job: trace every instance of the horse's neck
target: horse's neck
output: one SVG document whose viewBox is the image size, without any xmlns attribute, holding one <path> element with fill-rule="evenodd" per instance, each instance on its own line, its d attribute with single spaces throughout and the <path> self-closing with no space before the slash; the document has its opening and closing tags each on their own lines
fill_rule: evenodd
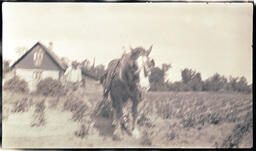
<svg viewBox="0 0 256 151">
<path fill-rule="evenodd" d="M 128 80 L 128 81 L 130 80 L 125 78 L 129 78 L 129 73 L 130 75 L 132 71 L 131 70 L 134 63 L 134 62 L 135 61 L 130 59 L 130 55 L 128 54 L 126 54 L 120 61 L 119 76 L 120 80 L 123 81 Z"/>
</svg>

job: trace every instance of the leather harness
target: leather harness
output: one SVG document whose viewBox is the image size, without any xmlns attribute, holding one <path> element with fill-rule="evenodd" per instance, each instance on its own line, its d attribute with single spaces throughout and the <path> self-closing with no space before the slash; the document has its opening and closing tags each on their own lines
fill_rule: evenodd
<svg viewBox="0 0 256 151">
<path fill-rule="evenodd" d="M 117 73 L 117 71 L 116 71 L 120 63 L 123 58 L 124 54 L 118 61 L 114 69 L 114 70 L 111 75 L 111 79 L 110 80 L 109 85 L 105 91 L 104 89 L 103 99 L 98 106 L 98 110 L 99 109 L 98 111 L 101 111 L 100 110 L 103 106 L 108 97 L 108 95 L 110 91 L 112 86 L 112 82 L 115 77 Z M 100 112 L 97 112 L 96 114 L 97 116 Z"/>
</svg>

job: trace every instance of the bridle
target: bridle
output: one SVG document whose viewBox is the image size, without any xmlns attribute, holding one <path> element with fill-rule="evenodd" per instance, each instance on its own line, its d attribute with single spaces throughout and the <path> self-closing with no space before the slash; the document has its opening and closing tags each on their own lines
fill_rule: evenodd
<svg viewBox="0 0 256 151">
<path fill-rule="evenodd" d="M 144 76 L 147 77 L 149 76 L 150 70 L 147 70 L 145 64 L 148 64 L 143 61 L 143 64 Z M 141 68 L 139 69 L 135 72 L 135 75 L 140 73 L 142 69 Z M 150 68 L 150 65 L 147 67 Z"/>
</svg>

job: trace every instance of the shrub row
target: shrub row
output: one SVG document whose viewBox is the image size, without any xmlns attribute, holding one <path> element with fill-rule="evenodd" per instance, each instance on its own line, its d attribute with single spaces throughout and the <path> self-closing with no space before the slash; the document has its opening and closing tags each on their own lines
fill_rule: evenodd
<svg viewBox="0 0 256 151">
<path fill-rule="evenodd" d="M 41 94 L 45 96 L 62 96 L 66 94 L 67 90 L 59 80 L 55 80 L 51 78 L 47 78 L 45 79 L 40 81 L 37 86 L 37 93 L 40 94 Z"/>
<path fill-rule="evenodd" d="M 28 87 L 28 83 L 24 80 L 20 79 L 18 76 L 14 76 L 13 78 L 4 83 L 3 89 L 8 90 L 10 90 L 16 92 L 27 93 L 29 91 Z"/>
<path fill-rule="evenodd" d="M 66 94 L 69 90 L 73 89 L 71 86 L 67 87 L 64 86 L 61 81 L 52 79 L 53 78 L 47 78 L 45 79 L 40 81 L 37 85 L 36 95 L 37 94 L 38 94 L 46 96 L 62 96 Z M 14 76 L 14 77 L 6 82 L 3 87 L 4 90 L 8 90 L 16 92 L 24 93 L 28 93 L 29 91 L 28 84 L 25 80 L 21 79 L 17 76 Z"/>
</svg>

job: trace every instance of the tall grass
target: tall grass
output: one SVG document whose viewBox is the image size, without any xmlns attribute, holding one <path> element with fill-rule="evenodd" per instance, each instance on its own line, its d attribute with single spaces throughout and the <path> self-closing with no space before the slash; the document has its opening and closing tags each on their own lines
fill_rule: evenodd
<svg viewBox="0 0 256 151">
<path fill-rule="evenodd" d="M 31 124 L 31 127 L 35 127 L 44 126 L 46 125 L 45 110 L 45 99 L 40 100 L 42 101 L 38 101 L 35 105 L 35 110 L 33 114 L 33 120 Z"/>
<path fill-rule="evenodd" d="M 137 143 L 145 146 L 153 146 L 159 144 L 160 141 L 167 145 L 173 142 L 180 143 L 178 140 L 183 136 L 189 132 L 193 132 L 193 135 L 197 135 L 209 127 L 220 127 L 224 125 L 231 125 L 235 127 L 230 129 L 231 133 L 224 132 L 223 134 L 215 139 L 211 137 L 212 143 L 216 147 L 239 147 L 241 142 L 247 135 L 252 133 L 252 125 L 253 121 L 252 114 L 252 96 L 247 94 L 229 93 L 189 92 L 170 93 L 168 92 L 153 92 L 145 95 L 145 97 L 142 102 L 140 102 L 138 110 L 139 115 L 137 121 L 137 125 L 141 132 L 141 138 Z M 43 97 L 13 94 L 14 93 L 7 93 L 3 99 L 4 113 L 6 105 L 10 105 L 13 112 L 18 113 L 27 112 L 31 106 L 35 105 L 32 126 L 46 126 L 47 122 L 45 115 L 47 107 L 58 110 L 57 106 L 61 107 L 63 111 L 72 112 L 71 121 L 79 124 L 80 125 L 78 129 L 73 132 L 75 136 L 83 139 L 90 136 L 90 133 L 93 128 L 94 116 L 93 111 L 98 111 L 98 116 L 111 120 L 113 116 L 111 104 L 109 101 L 103 102 L 103 107 L 90 106 L 85 102 L 90 100 L 96 104 L 101 100 L 100 95 L 85 93 L 83 97 L 78 95 L 83 93 L 72 93 L 71 95 L 63 97 Z M 48 100 L 49 106 L 45 106 Z M 217 145 L 215 143 L 219 138 Z"/>
</svg>

